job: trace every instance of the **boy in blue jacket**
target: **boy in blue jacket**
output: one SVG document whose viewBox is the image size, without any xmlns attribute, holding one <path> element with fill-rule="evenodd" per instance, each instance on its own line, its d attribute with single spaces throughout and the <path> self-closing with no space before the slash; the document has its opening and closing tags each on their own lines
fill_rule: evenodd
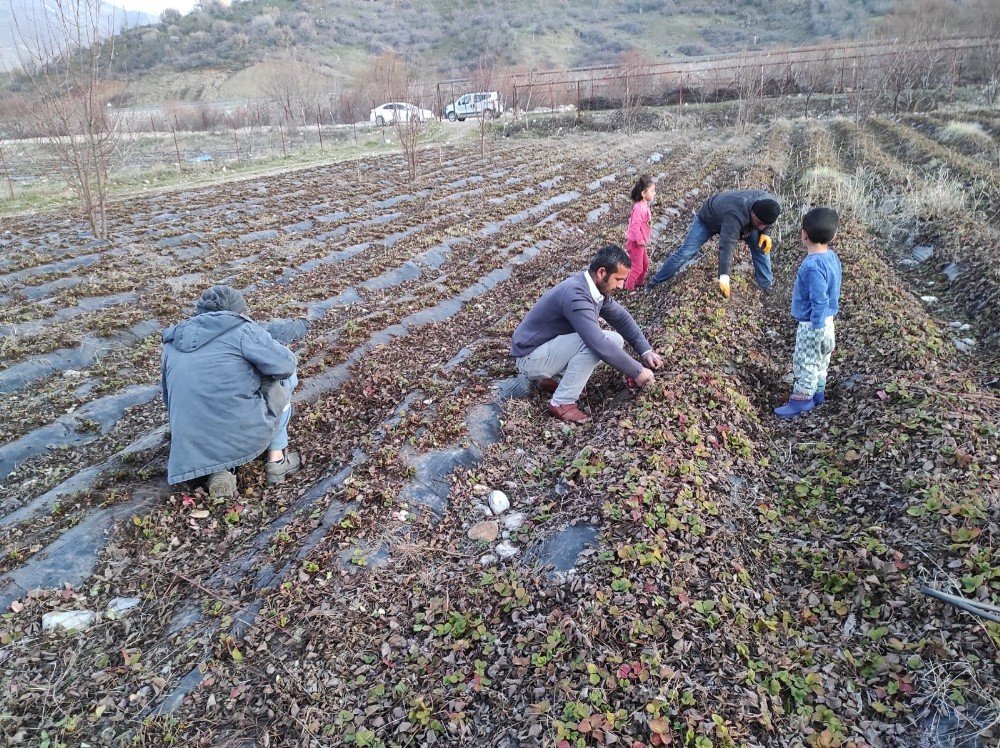
<svg viewBox="0 0 1000 748">
<path fill-rule="evenodd" d="M 834 210 L 824 207 L 812 208 L 803 218 L 800 237 L 808 253 L 797 273 L 793 289 L 791 311 L 798 324 L 793 360 L 794 385 L 789 401 L 773 411 L 780 417 L 790 419 L 823 403 L 828 369 L 835 343 L 834 318 L 838 312 L 842 275 L 842 267 L 839 258 L 829 246 L 836 236 L 839 218 Z"/>
</svg>

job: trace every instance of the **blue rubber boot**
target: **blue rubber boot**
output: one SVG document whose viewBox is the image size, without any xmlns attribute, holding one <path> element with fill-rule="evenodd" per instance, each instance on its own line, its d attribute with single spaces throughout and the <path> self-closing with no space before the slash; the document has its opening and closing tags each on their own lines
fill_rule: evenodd
<svg viewBox="0 0 1000 748">
<path fill-rule="evenodd" d="M 825 401 L 825 390 L 818 390 L 814 395 L 812 401 L 814 406 L 822 405 Z"/>
<path fill-rule="evenodd" d="M 802 413 L 810 411 L 815 407 L 813 399 L 808 399 L 802 400 L 790 398 L 788 402 L 784 405 L 774 409 L 774 413 L 778 416 L 785 419 L 791 419 Z"/>
</svg>

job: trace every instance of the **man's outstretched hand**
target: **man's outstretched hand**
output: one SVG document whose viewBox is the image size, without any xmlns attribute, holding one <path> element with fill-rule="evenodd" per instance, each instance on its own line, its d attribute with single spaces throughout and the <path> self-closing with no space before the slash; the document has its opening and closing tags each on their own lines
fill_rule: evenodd
<svg viewBox="0 0 1000 748">
<path fill-rule="evenodd" d="M 655 380 L 655 375 L 651 369 L 644 367 L 639 375 L 634 380 L 637 387 L 641 388 L 651 383 Z"/>
<path fill-rule="evenodd" d="M 642 361 L 646 368 L 654 370 L 659 370 L 663 365 L 663 360 L 656 352 L 651 350 L 642 356 Z"/>
</svg>

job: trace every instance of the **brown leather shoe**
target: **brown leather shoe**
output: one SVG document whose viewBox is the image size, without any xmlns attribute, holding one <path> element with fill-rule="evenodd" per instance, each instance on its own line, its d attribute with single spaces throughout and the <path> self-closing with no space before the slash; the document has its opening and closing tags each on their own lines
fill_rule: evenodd
<svg viewBox="0 0 1000 748">
<path fill-rule="evenodd" d="M 542 392 L 550 394 L 555 392 L 559 385 L 559 381 L 555 379 L 547 377 L 544 377 L 533 381 L 534 386 L 538 388 Z"/>
<path fill-rule="evenodd" d="M 578 408 L 576 404 L 572 403 L 558 406 L 553 406 L 550 401 L 546 406 L 551 415 L 562 421 L 569 423 L 585 423 L 589 421 L 590 417 Z"/>
</svg>

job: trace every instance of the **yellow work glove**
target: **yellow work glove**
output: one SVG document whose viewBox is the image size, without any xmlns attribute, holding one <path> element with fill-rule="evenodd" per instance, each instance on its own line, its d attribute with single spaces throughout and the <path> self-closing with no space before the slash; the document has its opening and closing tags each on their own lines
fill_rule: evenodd
<svg viewBox="0 0 1000 748">
<path fill-rule="evenodd" d="M 730 280 L 728 275 L 721 275 L 718 280 L 718 286 L 720 291 L 725 298 L 730 299 Z"/>
<path fill-rule="evenodd" d="M 760 234 L 758 242 L 758 246 L 762 249 L 765 255 L 770 254 L 772 247 L 772 238 L 765 234 Z"/>
</svg>

